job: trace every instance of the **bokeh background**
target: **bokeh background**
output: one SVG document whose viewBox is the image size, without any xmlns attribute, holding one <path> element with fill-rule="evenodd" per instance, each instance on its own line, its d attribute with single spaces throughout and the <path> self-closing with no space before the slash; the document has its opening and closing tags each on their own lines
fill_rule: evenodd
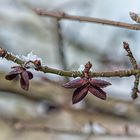
<svg viewBox="0 0 140 140">
<path fill-rule="evenodd" d="M 131 68 L 131 65 L 122 46 L 122 42 L 124 41 L 128 42 L 135 57 L 139 63 L 140 41 L 140 35 L 139 31 L 135 31 L 109 26 L 76 21 L 62 20 L 58 21 L 53 18 L 38 16 L 33 10 L 37 8 L 42 8 L 49 11 L 64 12 L 69 14 L 100 18 L 126 22 L 134 24 L 129 15 L 130 11 L 138 13 L 140 12 L 139 6 L 140 2 L 139 0 L 132 1 L 124 0 L 119 0 L 115 1 L 109 0 L 63 0 L 59 1 L 51 0 L 0 0 L 0 46 L 12 53 L 21 57 L 29 55 L 31 52 L 41 58 L 43 63 L 44 64 L 57 69 L 77 70 L 80 66 L 90 60 L 93 64 L 93 71 L 111 71 Z M 30 140 L 42 140 L 69 139 L 74 140 L 105 139 L 109 139 L 114 140 L 119 138 L 122 139 L 139 139 L 140 133 L 140 100 L 132 101 L 131 96 L 131 90 L 133 86 L 134 77 L 124 78 L 104 78 L 112 83 L 112 85 L 104 90 L 108 93 L 108 97 L 107 101 L 102 101 L 89 94 L 83 101 L 75 105 L 71 103 L 72 90 L 66 90 L 60 85 L 69 79 L 51 74 L 45 74 L 31 70 L 34 74 L 34 78 L 31 82 L 30 89 L 28 92 L 23 91 L 16 80 L 12 82 L 6 81 L 4 78 L 5 74 L 10 71 L 11 66 L 15 65 L 14 63 L 0 58 L 0 140 L 6 140 L 10 139 L 17 140 L 25 139 Z"/>
</svg>

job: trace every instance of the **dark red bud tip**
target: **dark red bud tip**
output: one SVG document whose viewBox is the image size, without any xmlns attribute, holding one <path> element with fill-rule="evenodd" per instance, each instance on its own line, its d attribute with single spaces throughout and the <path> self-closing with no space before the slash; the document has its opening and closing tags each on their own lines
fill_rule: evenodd
<svg viewBox="0 0 140 140">
<path fill-rule="evenodd" d="M 83 77 L 89 78 L 89 72 L 92 66 L 92 65 L 89 60 L 85 65 L 85 67 L 83 71 Z"/>
<path fill-rule="evenodd" d="M 5 49 L 1 48 L 0 48 L 0 57 L 6 57 L 4 56 L 8 53 L 7 52 Z"/>
<path fill-rule="evenodd" d="M 132 93 L 131 98 L 132 96 L 133 101 L 134 100 L 138 97 L 137 93 Z"/>
<path fill-rule="evenodd" d="M 41 67 L 41 61 L 40 60 L 36 60 L 33 62 L 36 68 L 36 70 L 39 70 Z"/>
<path fill-rule="evenodd" d="M 92 66 L 91 62 L 89 60 L 85 65 L 85 70 L 88 71 L 89 71 Z"/>
<path fill-rule="evenodd" d="M 123 45 L 124 49 L 125 49 L 129 48 L 129 44 L 127 42 L 123 42 Z"/>
</svg>

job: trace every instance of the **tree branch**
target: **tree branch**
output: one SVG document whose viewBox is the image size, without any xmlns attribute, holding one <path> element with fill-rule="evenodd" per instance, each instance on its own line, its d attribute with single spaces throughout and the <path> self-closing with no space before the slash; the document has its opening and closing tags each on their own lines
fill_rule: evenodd
<svg viewBox="0 0 140 140">
<path fill-rule="evenodd" d="M 46 10 L 42 9 L 36 9 L 34 10 L 38 15 L 42 16 L 46 16 L 59 19 L 59 20 L 62 19 L 72 20 L 74 21 L 87 22 L 100 24 L 113 26 L 123 28 L 134 30 L 140 30 L 140 25 L 138 24 L 131 24 L 123 22 L 116 21 L 104 19 L 96 18 L 82 16 L 78 16 L 67 14 L 63 12 L 50 12 Z"/>
<path fill-rule="evenodd" d="M 127 77 L 135 75 L 140 74 L 140 69 L 130 69 L 126 70 L 113 71 L 109 72 L 91 72 L 88 74 L 92 77 Z M 76 78 L 74 77 L 81 77 L 82 75 L 83 74 L 79 71 L 69 71 L 54 69 L 47 66 L 42 66 L 38 69 L 36 70 L 41 71 L 45 73 L 50 73 L 62 76 L 72 77 Z M 18 58 L 12 54 L 1 48 L 0 49 L 0 57 L 2 57 L 6 59 L 14 62 L 20 65 L 23 65 L 27 62 L 22 60 L 23 59 Z M 4 54 L 1 52 L 5 52 Z M 4 55 L 1 55 L 2 54 Z"/>
</svg>

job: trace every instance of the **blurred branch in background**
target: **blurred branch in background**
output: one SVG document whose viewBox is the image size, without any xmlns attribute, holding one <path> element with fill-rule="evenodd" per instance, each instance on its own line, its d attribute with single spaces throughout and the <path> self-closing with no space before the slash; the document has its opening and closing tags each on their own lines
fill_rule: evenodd
<svg viewBox="0 0 140 140">
<path fill-rule="evenodd" d="M 65 53 L 64 49 L 64 45 L 62 31 L 61 27 L 62 29 L 61 24 L 59 20 L 57 20 L 57 26 L 58 40 L 58 48 L 60 59 L 62 65 L 62 69 L 67 70 L 68 70 L 67 65 Z M 68 81 L 68 77 L 65 77 L 65 81 Z"/>
<path fill-rule="evenodd" d="M 3 91 L 12 93 L 20 95 L 27 97 L 31 99 L 38 100 L 51 100 L 56 102 L 61 103 L 65 102 L 65 98 L 69 97 L 68 96 L 62 96 L 62 94 L 65 95 L 64 94 L 68 92 L 68 91 L 60 86 L 59 85 L 58 83 L 54 83 L 52 84 L 51 82 L 43 81 L 39 81 L 41 82 L 37 81 L 36 82 L 34 81 L 29 82 L 31 83 L 30 90 L 28 91 L 22 90 L 18 84 L 18 81 L 16 80 L 12 82 L 10 82 L 6 80 L 5 79 L 4 73 L 0 73 L 0 91 Z"/>
<path fill-rule="evenodd" d="M 87 53 L 91 56 L 94 56 L 94 60 L 95 58 L 100 64 L 101 62 L 102 67 L 107 67 L 112 69 L 112 66 L 118 67 L 122 66 L 125 67 L 129 67 L 130 65 L 130 63 L 126 60 L 128 59 L 116 59 L 116 56 L 115 58 L 110 57 L 110 54 L 112 50 L 112 45 L 108 46 L 108 49 L 105 51 L 100 51 L 99 48 L 101 47 L 97 47 L 97 46 L 93 44 L 92 47 L 92 48 L 87 46 L 87 45 L 80 42 L 73 38 L 72 39 L 70 38 L 66 38 L 66 40 L 71 46 L 72 47 L 77 51 L 81 53 Z M 116 49 L 118 48 L 113 48 L 113 50 Z M 115 37 L 116 39 L 116 35 L 114 35 Z M 113 40 L 112 38 L 111 40 Z M 109 51 L 110 49 L 110 53 Z"/>
<path fill-rule="evenodd" d="M 120 133 L 118 132 L 114 134 L 110 132 L 109 131 L 104 134 L 100 134 L 94 133 L 92 126 L 93 125 L 92 122 L 89 122 L 89 128 L 91 124 L 91 132 L 89 131 L 90 132 L 85 132 L 81 129 L 82 130 L 70 130 L 64 129 L 52 128 L 48 126 L 47 125 L 47 124 L 42 125 L 42 123 L 40 126 L 40 124 L 27 121 L 28 122 L 22 121 L 18 121 L 15 123 L 13 123 L 13 128 L 17 131 L 43 131 L 47 133 L 63 134 L 68 135 L 75 135 L 86 136 L 87 138 L 86 140 L 90 139 L 93 136 L 102 136 L 104 137 L 109 135 L 110 136 L 117 136 L 121 137 L 124 136 L 135 137 L 139 137 L 139 134 L 133 134 L 129 133 L 129 128 L 127 125 L 127 133 L 126 130 L 126 126 L 124 126 L 123 130 L 125 131 Z"/>
<path fill-rule="evenodd" d="M 43 16 L 44 16 L 56 18 L 60 20 L 61 19 L 66 19 L 76 21 L 84 22 L 88 22 L 100 24 L 113 26 L 123 28 L 134 30 L 140 30 L 140 25 L 138 24 L 131 24 L 123 22 L 116 21 L 104 19 L 94 18 L 82 16 L 76 16 L 67 14 L 63 12 L 50 12 L 46 10 L 42 9 L 36 9 L 34 10 L 38 15 Z"/>
</svg>

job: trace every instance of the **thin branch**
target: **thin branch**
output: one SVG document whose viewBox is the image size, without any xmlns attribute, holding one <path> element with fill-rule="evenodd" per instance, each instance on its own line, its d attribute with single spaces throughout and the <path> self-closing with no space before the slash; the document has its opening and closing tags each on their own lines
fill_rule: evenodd
<svg viewBox="0 0 140 140">
<path fill-rule="evenodd" d="M 125 42 L 123 42 L 123 46 L 125 50 L 126 50 L 128 54 L 127 55 L 129 58 L 133 68 L 136 69 L 138 69 L 138 65 L 136 60 L 133 55 L 129 47 L 129 44 Z M 133 86 L 132 93 L 131 97 L 134 99 L 136 99 L 138 95 L 137 96 L 137 92 L 139 92 L 138 88 L 139 84 L 139 80 L 140 76 L 139 74 L 135 75 L 134 88 Z"/>
<path fill-rule="evenodd" d="M 109 72 L 91 72 L 88 74 L 92 77 L 127 77 L 135 75 L 140 74 L 140 69 L 130 69 L 126 70 L 113 71 Z M 83 74 L 79 71 L 70 71 L 60 70 L 48 67 L 49 66 L 42 66 L 38 69 L 36 70 L 41 71 L 45 73 L 50 73 L 62 76 L 72 77 L 76 78 L 74 77 L 81 77 L 82 75 Z M 12 54 L 7 52 L 8 51 L 3 50 L 5 49 L 0 48 L 0 57 L 2 57 L 6 59 L 14 62 L 20 65 L 23 65 L 27 62 L 25 61 L 24 61 L 19 58 L 18 58 Z M 1 55 L 3 51 L 4 52 L 6 53 L 2 55 Z"/>
<path fill-rule="evenodd" d="M 39 15 L 42 16 L 46 16 L 56 18 L 60 20 L 61 19 L 73 20 L 74 21 L 87 22 L 100 24 L 113 26 L 123 28 L 134 30 L 140 30 L 140 25 L 138 24 L 131 24 L 123 22 L 116 21 L 104 19 L 89 17 L 82 16 L 78 16 L 67 14 L 63 12 L 52 12 L 42 9 L 37 9 L 33 10 Z"/>
</svg>

